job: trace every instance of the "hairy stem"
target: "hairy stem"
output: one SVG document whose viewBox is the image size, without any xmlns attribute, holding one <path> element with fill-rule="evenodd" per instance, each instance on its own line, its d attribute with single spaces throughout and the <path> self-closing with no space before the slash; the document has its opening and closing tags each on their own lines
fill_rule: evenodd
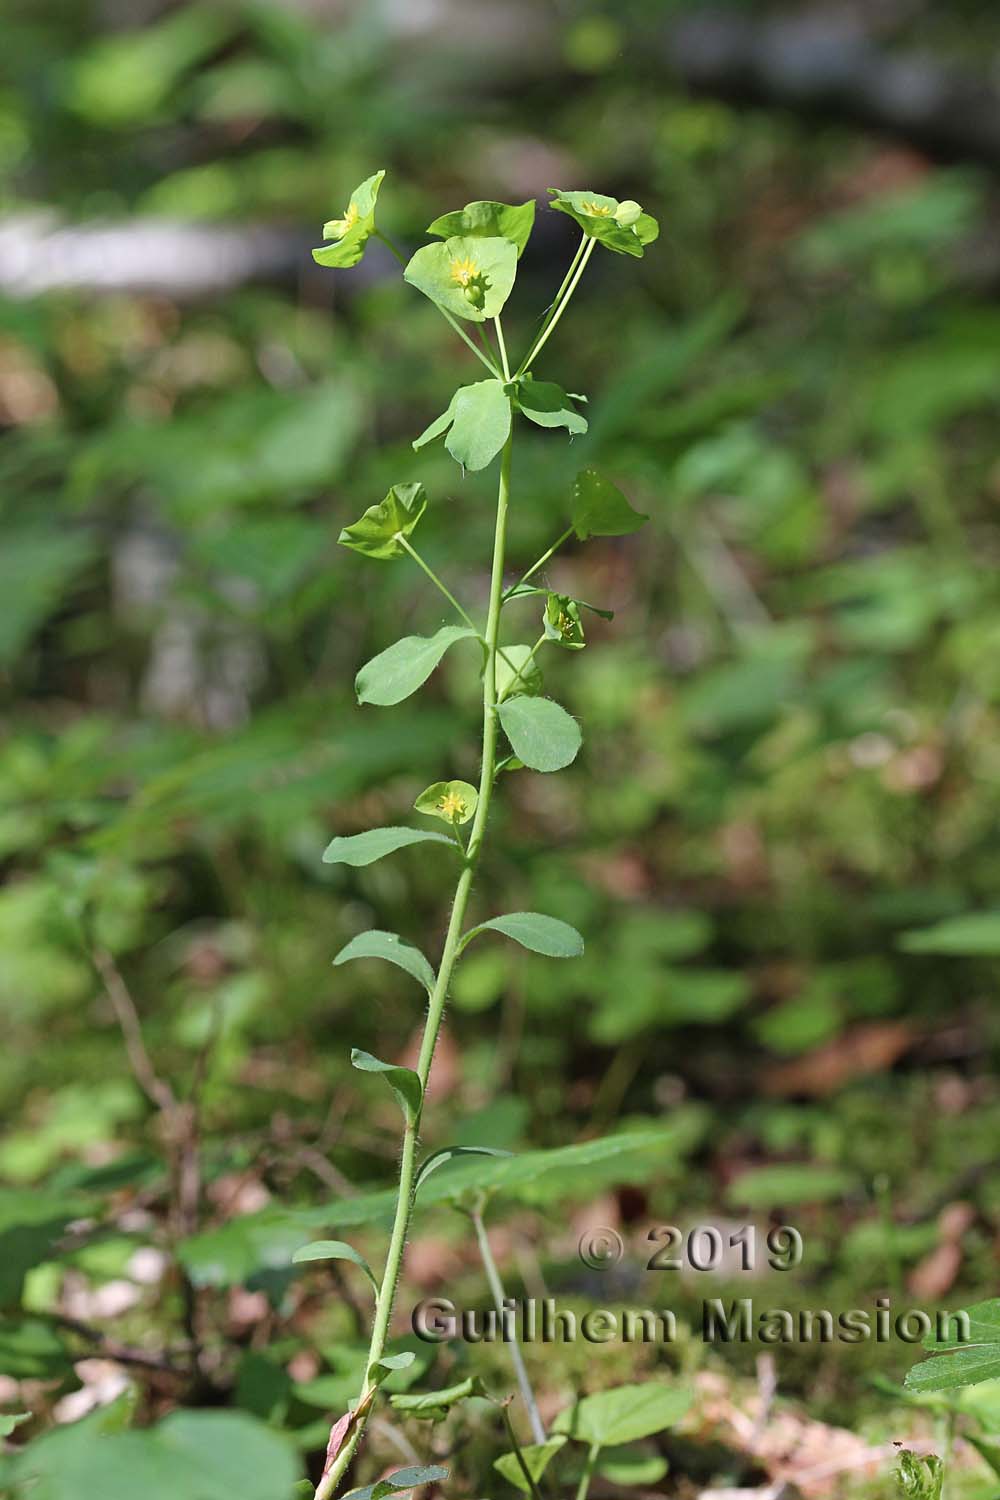
<svg viewBox="0 0 1000 1500">
<path fill-rule="evenodd" d="M 454 965 L 457 958 L 470 892 L 484 836 L 495 777 L 497 731 L 496 665 L 501 609 L 513 436 L 512 431 L 502 451 L 495 528 L 489 604 L 485 635 L 486 659 L 483 678 L 482 760 L 478 803 L 471 830 L 465 864 L 457 884 L 436 981 L 430 998 L 417 1068 L 422 1089 L 426 1088 Z M 363 1386 L 356 1409 L 359 1414 L 346 1441 L 316 1488 L 314 1500 L 328 1500 L 335 1492 L 363 1437 L 375 1393 L 368 1373 L 383 1354 L 388 1335 L 412 1209 L 420 1117 L 407 1121 L 401 1145 L 398 1194 L 393 1227 L 378 1296 Z"/>
<path fill-rule="evenodd" d="M 528 1413 L 533 1440 L 537 1444 L 543 1444 L 547 1438 L 524 1362 L 520 1345 L 515 1336 L 508 1346 L 519 1388 Z M 498 1316 L 502 1321 L 504 1310 L 505 1293 L 499 1271 L 493 1256 L 481 1210 L 477 1209 L 470 1215 L 475 1231 L 482 1259 Z M 515 1447 L 519 1460 L 523 1466 L 519 1448 Z"/>
</svg>

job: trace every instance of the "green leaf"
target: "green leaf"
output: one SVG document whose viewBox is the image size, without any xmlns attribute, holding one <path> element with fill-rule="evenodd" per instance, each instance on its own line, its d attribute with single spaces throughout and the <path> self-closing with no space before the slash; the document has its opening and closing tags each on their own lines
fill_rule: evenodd
<svg viewBox="0 0 1000 1500">
<path fill-rule="evenodd" d="M 309 1243 L 296 1251 L 292 1258 L 293 1264 L 332 1260 L 348 1260 L 363 1269 L 377 1297 L 379 1288 L 376 1278 L 366 1259 L 356 1250 L 346 1242 L 335 1240 L 321 1240 Z"/>
<path fill-rule="evenodd" d="M 952 1353 L 920 1362 L 907 1371 L 904 1382 L 905 1389 L 917 1395 L 956 1389 L 960 1387 L 1000 1378 L 1000 1343 L 962 1348 Z"/>
<path fill-rule="evenodd" d="M 745 1171 L 729 1183 L 726 1189 L 726 1199 L 733 1205 L 771 1210 L 777 1207 L 836 1201 L 850 1195 L 857 1187 L 856 1179 L 850 1171 L 837 1167 L 811 1163 L 768 1166 Z"/>
<path fill-rule="evenodd" d="M 327 847 L 322 857 L 324 863 L 361 867 L 366 866 L 401 848 L 420 843 L 437 842 L 453 847 L 453 841 L 445 835 L 436 832 L 399 827 L 388 827 L 367 831 L 358 835 L 335 837 Z"/>
<path fill-rule="evenodd" d="M 438 1149 L 426 1158 L 420 1167 L 416 1175 L 414 1191 L 418 1191 L 422 1184 L 434 1172 L 449 1161 L 467 1156 L 508 1157 L 514 1153 L 501 1149 L 481 1146 L 451 1146 Z"/>
<path fill-rule="evenodd" d="M 544 1443 L 522 1446 L 521 1455 L 533 1481 L 537 1484 L 547 1468 L 551 1460 L 567 1442 L 567 1436 L 560 1434 L 551 1438 Z M 530 1489 L 516 1454 L 507 1452 L 494 1461 L 493 1468 L 523 1493 L 530 1493 Z"/>
<path fill-rule="evenodd" d="M 383 1075 L 396 1096 L 407 1119 L 411 1120 L 419 1116 L 423 1095 L 419 1076 L 408 1068 L 387 1063 L 360 1049 L 354 1048 L 351 1053 L 351 1065 L 360 1070 Z"/>
<path fill-rule="evenodd" d="M 290 1493 L 301 1471 L 289 1442 L 246 1413 L 184 1410 L 173 1412 L 153 1428 L 142 1431 L 104 1431 L 101 1411 L 82 1421 L 48 1431 L 18 1453 L 13 1464 L 14 1480 L 28 1488 L 33 1500 L 73 1500 L 85 1496 L 109 1500 L 178 1500 L 179 1495 L 204 1500 L 275 1500 Z"/>
<path fill-rule="evenodd" d="M 502 383 L 497 380 L 488 380 L 458 389 L 446 410 L 412 443 L 416 450 L 447 431 L 446 446 L 449 452 L 464 469 L 478 471 L 488 466 L 501 450 L 509 435 L 511 423 L 510 401 Z"/>
<path fill-rule="evenodd" d="M 399 1469 L 391 1475 L 363 1488 L 350 1491 L 344 1500 L 383 1500 L 387 1496 L 416 1488 L 423 1485 L 440 1482 L 447 1478 L 449 1470 L 440 1466 L 413 1466 Z"/>
<path fill-rule="evenodd" d="M 1000 1444 L 985 1438 L 975 1436 L 967 1433 L 965 1438 L 976 1450 L 996 1475 L 1000 1476 Z"/>
<path fill-rule="evenodd" d="M 0 613 L 0 665 L 11 664 L 52 611 L 66 604 L 75 576 L 90 563 L 95 554 L 95 540 L 90 534 L 65 524 L 60 527 L 40 527 L 33 523 L 15 526 L 8 518 L 4 524 L 4 541 L 0 553 L 0 596 L 4 601 Z"/>
<path fill-rule="evenodd" d="M 531 646 L 524 644 L 512 644 L 503 647 L 497 654 L 495 669 L 495 682 L 498 702 L 509 696 L 523 695 L 536 696 L 542 690 L 542 672 Z"/>
<path fill-rule="evenodd" d="M 528 419 L 544 428 L 565 428 L 572 434 L 581 434 L 587 432 L 588 422 L 571 405 L 572 398 L 556 383 L 534 380 L 530 375 L 526 375 L 516 385 L 515 398 L 519 408 Z"/>
<path fill-rule="evenodd" d="M 437 1421 L 443 1418 L 456 1405 L 467 1398 L 486 1395 L 481 1379 L 476 1376 L 470 1376 L 461 1382 L 441 1390 L 421 1393 L 405 1393 L 389 1395 L 392 1408 L 409 1416 Z"/>
<path fill-rule="evenodd" d="M 397 933 L 374 929 L 359 934 L 340 950 L 332 962 L 336 966 L 355 959 L 368 958 L 380 958 L 394 964 L 411 975 L 430 992 L 434 988 L 435 976 L 429 963 L 419 949 L 402 941 Z"/>
<path fill-rule="evenodd" d="M 899 947 L 909 953 L 955 956 L 986 957 L 1000 956 L 1000 912 L 980 912 L 966 914 L 938 922 L 928 927 L 905 932 L 899 940 Z"/>
<path fill-rule="evenodd" d="M 592 536 L 620 536 L 634 533 L 648 520 L 648 516 L 634 510 L 620 490 L 596 471 L 588 468 L 578 473 L 573 485 L 572 524 L 579 539 L 585 540 Z"/>
<path fill-rule="evenodd" d="M 389 559 L 407 555 L 398 538 L 411 536 L 426 509 L 428 502 L 424 486 L 417 481 L 392 486 L 382 501 L 366 510 L 360 520 L 341 530 L 338 543 L 365 555 L 380 559 Z"/>
<path fill-rule="evenodd" d="M 342 216 L 327 222 L 322 230 L 324 238 L 335 242 L 313 250 L 313 258 L 320 265 L 330 268 L 349 268 L 358 263 L 363 257 L 367 243 L 375 229 L 375 208 L 379 190 L 385 175 L 384 168 L 361 183 L 352 194 Z"/>
<path fill-rule="evenodd" d="M 650 1436 L 674 1425 L 685 1415 L 692 1402 L 692 1393 L 688 1390 L 650 1381 L 645 1383 L 624 1386 L 590 1395 L 560 1414 L 552 1429 L 595 1447 L 617 1446 Z"/>
<path fill-rule="evenodd" d="M 355 686 L 358 702 L 384 706 L 394 705 L 406 699 L 426 681 L 451 646 L 459 640 L 475 636 L 475 631 L 465 626 L 444 626 L 431 637 L 409 636 L 401 639 L 365 664 L 356 675 Z"/>
<path fill-rule="evenodd" d="M 486 931 L 498 931 L 531 951 L 547 956 L 559 958 L 579 957 L 584 951 L 583 939 L 577 930 L 565 922 L 539 913 L 523 912 L 501 916 L 482 923 L 471 929 L 462 939 L 462 950 L 477 935 Z"/>
<path fill-rule="evenodd" d="M 649 1453 L 631 1446 L 605 1449 L 597 1466 L 597 1472 L 617 1486 L 641 1486 L 645 1488 L 658 1484 L 668 1471 L 668 1461 L 657 1453 Z"/>
<path fill-rule="evenodd" d="M 553 772 L 570 764 L 575 758 L 583 740 L 577 722 L 559 705 L 549 698 L 518 696 L 504 701 L 498 709 L 500 721 L 515 753 L 528 767 L 543 772 Z"/>
<path fill-rule="evenodd" d="M 517 246 L 508 239 L 498 237 L 456 236 L 421 248 L 413 256 L 404 270 L 404 278 L 434 302 L 454 315 L 478 322 L 496 317 L 501 311 L 512 289 L 516 275 L 518 254 Z"/>
<path fill-rule="evenodd" d="M 380 1387 L 390 1376 L 409 1369 L 414 1363 L 416 1356 L 414 1352 L 409 1350 L 394 1354 L 384 1354 L 369 1366 L 367 1379 Z"/>
<path fill-rule="evenodd" d="M 439 781 L 429 786 L 419 795 L 414 804 L 414 809 L 425 815 L 438 818 L 454 826 L 467 824 L 474 816 L 478 802 L 478 791 L 474 786 L 461 780 Z M 440 839 L 446 836 L 437 835 Z"/>
<path fill-rule="evenodd" d="M 427 232 L 445 239 L 455 236 L 474 237 L 498 237 L 514 242 L 519 258 L 524 249 L 532 231 L 536 205 L 533 199 L 519 205 L 511 205 L 488 200 L 475 201 L 466 205 L 464 209 L 450 212 L 436 218 L 428 227 Z"/>
<path fill-rule="evenodd" d="M 660 230 L 657 221 L 632 200 L 620 201 L 606 195 L 585 191 L 565 191 L 557 189 L 548 189 L 554 198 L 549 207 L 567 214 L 577 222 L 586 234 L 614 252 L 639 257 L 643 256 L 643 247 L 657 238 Z"/>
</svg>

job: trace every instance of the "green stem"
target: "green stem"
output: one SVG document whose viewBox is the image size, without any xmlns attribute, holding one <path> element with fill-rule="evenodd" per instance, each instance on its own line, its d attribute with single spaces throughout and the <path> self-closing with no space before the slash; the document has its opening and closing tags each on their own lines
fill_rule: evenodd
<svg viewBox="0 0 1000 1500">
<path fill-rule="evenodd" d="M 494 781 L 498 723 L 496 709 L 496 665 L 509 502 L 513 429 L 502 451 L 495 528 L 489 606 L 485 636 L 486 656 L 483 681 L 482 760 L 478 804 L 470 835 L 465 865 L 457 883 L 436 982 L 430 997 L 417 1068 L 422 1090 L 426 1088 L 451 978 L 458 952 L 468 901 L 485 832 Z M 367 1372 L 382 1356 L 388 1334 L 412 1209 L 420 1116 L 407 1121 L 402 1140 L 397 1202 L 388 1251 L 379 1290 L 362 1391 L 356 1409 L 360 1413 L 346 1442 L 315 1490 L 314 1500 L 327 1500 L 333 1496 L 362 1439 L 374 1400 Z"/>
<path fill-rule="evenodd" d="M 577 269 L 580 258 L 586 247 L 588 236 L 583 233 L 569 268 L 555 296 L 549 306 L 527 356 L 518 370 L 519 374 L 528 368 L 534 356 L 538 342 L 546 332 L 565 292 Z"/>
<path fill-rule="evenodd" d="M 586 1500 L 597 1459 L 600 1451 L 600 1446 L 595 1444 L 590 1448 L 579 1483 L 576 1494 L 576 1500 Z"/>
<path fill-rule="evenodd" d="M 546 1433 L 524 1362 L 520 1345 L 515 1336 L 510 1345 L 510 1354 L 519 1387 L 528 1413 L 533 1440 L 537 1445 L 546 1442 Z M 490 1245 L 481 1210 L 476 1208 L 470 1215 L 475 1231 L 487 1278 L 498 1316 L 502 1323 L 504 1312 L 505 1292 Z M 523 1466 L 519 1448 L 515 1448 Z"/>
<path fill-rule="evenodd" d="M 515 675 L 507 685 L 499 699 L 501 703 L 510 697 L 523 677 L 524 673 L 535 659 L 536 654 L 548 637 L 543 633 L 534 644 L 528 655 L 515 671 Z"/>
<path fill-rule="evenodd" d="M 507 602 L 516 592 L 525 583 L 546 564 L 555 553 L 573 534 L 573 527 L 569 527 L 564 532 L 522 576 L 516 584 L 506 590 L 503 596 L 503 602 Z"/>
<path fill-rule="evenodd" d="M 499 315 L 494 318 L 494 322 L 496 333 L 502 368 L 505 380 L 509 382 L 511 378 L 507 352 L 500 318 Z"/>
<path fill-rule="evenodd" d="M 531 349 L 517 372 L 518 377 L 533 363 L 554 331 L 571 299 L 597 242 L 594 238 L 586 237 L 587 243 L 578 254 L 575 267 L 562 295 Z"/>
<path fill-rule="evenodd" d="M 396 539 L 400 544 L 454 608 L 462 619 L 479 635 L 479 629 L 462 606 L 424 560 L 401 533 L 396 533 Z"/>
<path fill-rule="evenodd" d="M 534 1500 L 543 1500 L 524 1457 L 509 1414 L 508 1406 L 505 1401 L 501 1407 L 507 1433 L 513 1452 Z"/>
<path fill-rule="evenodd" d="M 483 352 L 479 348 L 465 332 L 451 313 L 439 304 L 434 303 L 438 310 L 459 336 L 477 357 L 490 371 L 495 378 L 500 378 L 500 372 L 495 363 Z M 374 230 L 374 236 L 384 244 L 404 268 L 407 264 L 405 257 L 386 235 L 378 230 Z"/>
</svg>

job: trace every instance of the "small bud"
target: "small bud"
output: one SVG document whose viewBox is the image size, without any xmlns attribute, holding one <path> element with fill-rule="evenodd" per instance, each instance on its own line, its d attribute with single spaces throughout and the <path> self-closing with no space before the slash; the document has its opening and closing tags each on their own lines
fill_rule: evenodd
<svg viewBox="0 0 1000 1500">
<path fill-rule="evenodd" d="M 478 308 L 482 307 L 484 300 L 484 296 L 482 288 L 477 284 L 471 283 L 463 288 L 463 294 L 466 301 L 471 305 Z"/>
<path fill-rule="evenodd" d="M 622 227 L 632 227 L 642 214 L 642 209 L 640 204 L 633 200 L 625 200 L 620 202 L 614 213 L 615 220 Z"/>
</svg>

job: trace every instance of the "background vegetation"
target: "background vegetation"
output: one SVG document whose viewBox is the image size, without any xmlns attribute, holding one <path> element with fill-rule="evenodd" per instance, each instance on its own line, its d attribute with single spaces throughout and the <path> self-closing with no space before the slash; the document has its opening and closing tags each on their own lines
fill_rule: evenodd
<svg viewBox="0 0 1000 1500">
<path fill-rule="evenodd" d="M 802 1268 L 752 1288 L 761 1301 L 829 1306 L 973 1301 L 995 1285 L 1000 1181 L 995 960 L 1000 954 L 1000 678 L 997 201 L 985 79 L 1000 33 L 989 8 L 912 3 L 822 14 L 747 4 L 359 5 L 268 0 L 138 5 L 11 1 L 5 21 L 0 106 L 0 590 L 0 988 L 5 1029 L 0 1062 L 0 1407 L 33 1414 L 13 1443 L 97 1411 L 147 1423 L 179 1408 L 239 1409 L 293 1434 L 314 1478 L 331 1412 L 352 1392 L 365 1289 L 352 1269 L 288 1269 L 289 1254 L 345 1201 L 393 1181 L 394 1108 L 348 1067 L 349 1044 L 401 1059 L 421 1019 L 405 977 L 329 959 L 361 927 L 439 933 L 446 875 L 415 851 L 358 872 L 320 864 L 329 837 L 401 819 L 420 788 L 442 776 L 467 777 L 475 663 L 455 652 L 422 705 L 366 714 L 352 700 L 356 667 L 401 633 L 442 624 L 417 575 L 402 565 L 359 571 L 335 536 L 396 480 L 419 477 L 435 499 L 421 531 L 425 554 L 444 577 L 484 596 L 492 521 L 488 486 L 409 442 L 449 398 L 456 355 L 448 331 L 373 248 L 353 279 L 318 271 L 307 250 L 355 182 L 386 165 L 382 222 L 412 247 L 433 215 L 478 196 L 518 201 L 558 184 L 637 198 L 662 220 L 662 240 L 634 265 L 594 263 L 549 360 L 586 373 L 591 431 L 568 448 L 523 435 L 511 548 L 525 567 L 564 526 L 571 475 L 599 463 L 653 519 L 638 536 L 564 551 L 549 570 L 556 587 L 615 610 L 552 688 L 586 726 L 584 753 L 561 778 L 511 778 L 479 884 L 483 904 L 557 912 L 586 934 L 587 958 L 561 966 L 484 947 L 462 968 L 428 1096 L 433 1145 L 456 1139 L 525 1151 L 661 1124 L 660 1152 L 546 1176 L 498 1200 L 490 1218 L 509 1290 L 673 1306 L 682 1319 L 729 1281 L 643 1271 L 650 1224 L 793 1221 L 807 1244 Z M 902 1346 L 779 1350 L 776 1454 L 736 1420 L 769 1398 L 759 1349 L 708 1350 L 693 1338 L 669 1349 L 528 1352 L 549 1413 L 583 1390 L 648 1371 L 697 1373 L 703 1403 L 672 1449 L 672 1486 L 793 1475 L 806 1491 L 886 1485 L 892 1438 L 934 1437 L 931 1419 L 892 1389 L 913 1355 Z M 359 1483 L 407 1450 L 451 1456 L 451 1494 L 484 1494 L 502 1438 L 487 1408 L 441 1428 L 400 1420 L 376 1429 Z M 409 1299 L 435 1291 L 481 1306 L 486 1293 L 467 1222 L 441 1206 L 422 1215 L 408 1255 Z M 520 273 L 525 305 L 544 305 L 576 243 L 572 224 L 544 211 Z M 618 1228 L 629 1248 L 615 1273 L 583 1268 L 576 1241 L 594 1223 Z M 510 1389 L 502 1350 L 442 1353 L 426 1384 L 472 1370 Z M 49 1447 L 47 1497 L 80 1493 L 80 1451 Z M 971 1454 L 960 1482 L 985 1496 L 997 1483 Z"/>
</svg>

